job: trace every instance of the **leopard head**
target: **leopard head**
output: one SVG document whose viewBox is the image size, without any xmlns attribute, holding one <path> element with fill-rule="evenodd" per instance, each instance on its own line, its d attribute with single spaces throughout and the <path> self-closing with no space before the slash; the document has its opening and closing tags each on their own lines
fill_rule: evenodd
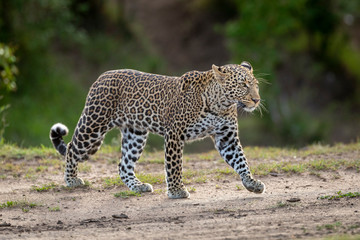
<svg viewBox="0 0 360 240">
<path fill-rule="evenodd" d="M 251 112 L 255 110 L 259 106 L 261 99 L 259 93 L 258 81 L 253 74 L 253 69 L 249 62 L 243 62 L 239 65 L 235 64 L 231 64 L 223 66 L 219 66 L 213 65 L 212 67 L 213 73 L 216 79 L 220 84 L 221 88 L 223 89 L 226 100 L 233 104 L 237 104 L 238 108 L 242 108 L 246 111 Z"/>
</svg>

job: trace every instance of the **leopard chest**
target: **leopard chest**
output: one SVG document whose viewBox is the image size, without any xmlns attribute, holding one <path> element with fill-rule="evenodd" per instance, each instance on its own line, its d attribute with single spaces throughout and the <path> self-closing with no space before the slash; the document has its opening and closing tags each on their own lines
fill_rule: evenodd
<svg viewBox="0 0 360 240">
<path fill-rule="evenodd" d="M 203 138 L 209 136 L 214 135 L 215 133 L 216 124 L 217 120 L 215 116 L 211 114 L 205 114 L 207 115 L 203 115 L 193 123 L 188 125 L 184 132 L 186 142 L 187 141 L 189 141 Z"/>
</svg>

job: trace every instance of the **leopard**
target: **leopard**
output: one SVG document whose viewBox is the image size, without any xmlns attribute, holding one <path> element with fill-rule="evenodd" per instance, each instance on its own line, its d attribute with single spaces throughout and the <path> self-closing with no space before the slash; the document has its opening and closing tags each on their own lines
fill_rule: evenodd
<svg viewBox="0 0 360 240">
<path fill-rule="evenodd" d="M 149 73 L 129 69 L 111 70 L 100 75 L 90 88 L 86 101 L 70 142 L 66 144 L 63 138 L 70 130 L 62 123 L 55 123 L 50 130 L 50 138 L 54 147 L 65 159 L 65 168 L 64 179 L 67 186 L 74 187 L 85 185 L 84 180 L 78 177 L 78 163 L 87 160 L 100 149 L 107 132 L 114 128 L 119 128 L 121 135 L 121 155 L 118 167 L 119 175 L 122 181 L 130 190 L 138 193 L 153 192 L 152 184 L 142 182 L 135 176 L 135 167 L 144 149 L 149 133 L 157 134 L 164 138 L 164 164 L 167 188 L 167 194 L 169 198 L 189 198 L 190 194 L 185 186 L 182 174 L 183 164 L 183 151 L 185 142 L 209 137 L 213 140 L 215 147 L 226 163 L 234 169 L 239 176 L 244 187 L 249 191 L 255 193 L 265 193 L 265 184 L 252 176 L 238 133 L 238 111 L 251 112 L 260 107 L 259 82 L 253 73 L 253 68 L 249 62 L 244 61 L 240 64 L 230 64 L 219 66 L 213 64 L 211 70 L 205 71 L 192 70 L 180 76 L 168 76 Z"/>
</svg>

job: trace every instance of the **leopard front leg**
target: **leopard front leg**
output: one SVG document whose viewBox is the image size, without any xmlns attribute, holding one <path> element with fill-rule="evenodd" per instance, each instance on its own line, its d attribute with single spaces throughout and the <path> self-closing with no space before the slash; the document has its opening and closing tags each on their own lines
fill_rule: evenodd
<svg viewBox="0 0 360 240">
<path fill-rule="evenodd" d="M 223 125 L 217 132 L 215 136 L 215 145 L 217 149 L 222 157 L 240 176 L 243 184 L 245 188 L 249 191 L 256 193 L 265 193 L 265 184 L 260 181 L 253 178 L 250 171 L 248 164 L 238 137 L 237 129 L 237 125 L 235 123 L 229 126 Z"/>
<path fill-rule="evenodd" d="M 181 137 L 176 135 L 170 132 L 165 136 L 165 163 L 166 177 L 168 192 L 168 197 L 173 199 L 182 198 L 189 198 L 190 194 L 185 187 L 182 180 L 182 158 L 184 143 L 181 139 Z"/>
<path fill-rule="evenodd" d="M 136 176 L 134 171 L 137 160 L 139 159 L 142 153 L 146 143 L 148 132 L 146 131 L 141 131 L 131 128 L 126 128 L 121 130 L 122 136 L 122 153 L 121 160 L 119 164 L 119 174 L 121 179 L 128 187 L 131 190 L 139 193 L 144 192 L 153 192 L 153 186 L 147 183 L 142 183 Z"/>
</svg>

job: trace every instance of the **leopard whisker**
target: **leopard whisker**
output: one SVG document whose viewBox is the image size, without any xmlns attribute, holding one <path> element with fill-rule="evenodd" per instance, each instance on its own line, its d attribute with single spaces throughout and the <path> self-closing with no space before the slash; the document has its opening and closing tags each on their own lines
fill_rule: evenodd
<svg viewBox="0 0 360 240">
<path fill-rule="evenodd" d="M 264 104 L 263 100 L 259 103 L 259 107 L 258 105 L 257 109 L 260 113 L 260 116 L 263 117 L 263 111 L 267 113 L 269 112 L 265 106 L 265 102 Z"/>
<path fill-rule="evenodd" d="M 262 83 L 270 85 L 272 83 L 270 82 L 266 79 L 262 78 L 258 78 L 256 79 L 260 82 L 258 83 Z"/>
</svg>

